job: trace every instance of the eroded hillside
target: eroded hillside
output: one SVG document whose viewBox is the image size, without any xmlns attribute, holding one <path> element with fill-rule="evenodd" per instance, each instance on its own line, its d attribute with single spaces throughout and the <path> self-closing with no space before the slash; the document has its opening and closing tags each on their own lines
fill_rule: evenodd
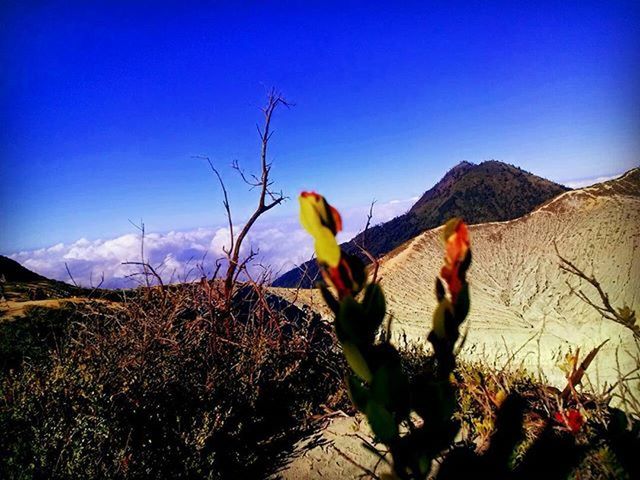
<svg viewBox="0 0 640 480">
<path fill-rule="evenodd" d="M 562 255 L 599 280 L 615 307 L 628 306 L 638 312 L 640 308 L 640 169 L 634 169 L 618 179 L 562 194 L 529 214 L 511 221 L 480 224 L 470 227 L 474 259 L 470 272 L 472 307 L 468 322 L 468 335 L 463 355 L 497 365 L 524 366 L 534 372 L 542 371 L 552 385 L 565 385 L 564 375 L 557 364 L 564 354 L 579 347 L 583 353 L 609 339 L 588 372 L 590 379 L 597 386 L 616 381 L 619 369 L 624 373 L 635 365 L 629 354 L 638 355 L 638 347 L 628 329 L 603 318 L 591 307 L 571 293 L 571 289 L 581 289 L 592 301 L 599 301 L 595 288 L 560 270 L 554 242 Z M 381 258 L 380 273 L 392 319 L 395 338 L 405 337 L 410 341 L 424 341 L 431 326 L 431 316 L 436 305 L 433 293 L 434 280 L 442 263 L 442 248 L 439 228 L 425 232 Z M 329 313 L 317 290 L 277 289 L 271 290 L 297 304 L 305 304 L 329 319 Z"/>
<path fill-rule="evenodd" d="M 618 179 L 591 187 L 562 194 L 530 214 L 512 221 L 481 224 L 470 228 L 474 257 L 470 273 L 472 304 L 465 354 L 502 365 L 513 355 L 512 364 L 523 364 L 533 370 L 542 369 L 552 383 L 562 384 L 562 373 L 555 365 L 559 353 L 580 347 L 583 352 L 605 340 L 609 340 L 590 373 L 593 382 L 615 381 L 617 375 L 616 354 L 623 372 L 631 368 L 631 360 L 625 351 L 638 352 L 632 336 L 627 329 L 601 317 L 593 308 L 571 293 L 571 288 L 580 289 L 596 303 L 599 297 L 593 287 L 560 270 L 554 242 L 562 255 L 599 280 L 616 307 L 628 306 L 638 312 L 640 303 L 640 169 L 634 169 Z M 430 320 L 435 304 L 432 292 L 434 278 L 441 263 L 440 229 L 425 232 L 383 258 L 380 273 L 394 321 L 394 333 L 405 332 L 409 339 L 424 338 L 430 326 Z"/>
</svg>

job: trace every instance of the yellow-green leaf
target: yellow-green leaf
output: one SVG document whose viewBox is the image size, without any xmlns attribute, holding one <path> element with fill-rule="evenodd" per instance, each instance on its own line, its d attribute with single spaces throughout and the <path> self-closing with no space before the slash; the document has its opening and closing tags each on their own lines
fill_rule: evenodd
<svg viewBox="0 0 640 480">
<path fill-rule="evenodd" d="M 357 346 L 349 342 L 345 342 L 343 345 L 343 351 L 349 365 L 355 374 L 368 383 L 372 381 L 372 374 L 365 360 Z"/>
<path fill-rule="evenodd" d="M 333 234 L 327 227 L 321 227 L 314 236 L 315 240 L 315 250 L 318 261 L 332 268 L 337 267 L 340 262 L 341 251 Z"/>
</svg>

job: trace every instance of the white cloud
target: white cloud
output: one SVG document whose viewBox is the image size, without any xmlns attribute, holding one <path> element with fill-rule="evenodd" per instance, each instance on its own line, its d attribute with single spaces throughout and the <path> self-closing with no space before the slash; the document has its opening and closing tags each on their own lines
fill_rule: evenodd
<svg viewBox="0 0 640 480">
<path fill-rule="evenodd" d="M 386 222 L 408 211 L 411 206 L 417 201 L 419 197 L 413 197 L 406 199 L 395 199 L 382 203 L 375 202 L 373 209 L 373 214 L 371 226 Z M 363 206 L 352 208 L 342 212 L 343 222 L 345 230 L 339 237 L 340 241 L 346 241 L 352 238 L 358 233 L 363 230 L 366 225 L 367 217 L 369 213 L 370 205 L 363 205 Z"/>
<path fill-rule="evenodd" d="M 617 174 L 615 175 L 605 176 L 577 179 L 561 182 L 566 186 L 573 189 L 581 188 L 593 185 L 599 183 L 617 178 L 622 174 Z"/>
<path fill-rule="evenodd" d="M 140 268 L 122 263 L 140 261 L 140 235 L 135 232 L 114 238 L 91 240 L 83 238 L 69 244 L 59 243 L 47 248 L 16 253 L 9 256 L 31 270 L 47 277 L 65 281 L 70 281 L 64 264 L 67 263 L 75 281 L 84 286 L 96 285 L 104 273 L 104 286 L 110 288 L 136 286 L 136 279 L 129 276 Z M 220 227 L 146 234 L 144 246 L 145 257 L 153 267 L 157 267 L 164 281 L 181 281 L 188 277 L 193 280 L 200 276 L 198 263 L 211 275 L 216 260 L 224 257 L 223 246 L 229 246 L 229 227 Z M 297 215 L 273 220 L 268 214 L 257 222 L 242 246 L 241 255 L 247 256 L 252 249 L 259 252 L 250 271 L 251 276 L 260 274 L 265 266 L 269 266 L 274 277 L 311 258 L 313 253 L 313 244 L 311 238 L 299 225 Z M 340 242 L 348 240 L 364 228 L 369 209 L 368 205 L 342 211 L 345 230 L 339 237 Z M 384 222 L 407 211 L 416 198 L 374 204 L 373 224 Z M 243 226 L 233 226 L 236 235 Z"/>
</svg>

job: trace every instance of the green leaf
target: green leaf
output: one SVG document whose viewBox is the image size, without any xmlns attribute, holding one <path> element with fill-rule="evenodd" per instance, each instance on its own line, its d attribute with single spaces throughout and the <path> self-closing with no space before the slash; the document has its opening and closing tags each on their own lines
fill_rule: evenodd
<svg viewBox="0 0 640 480">
<path fill-rule="evenodd" d="M 468 249 L 466 253 L 465 257 L 460 265 L 458 272 L 459 276 L 462 281 L 465 281 L 466 277 L 466 273 L 470 265 L 472 260 L 472 256 L 471 249 Z"/>
<path fill-rule="evenodd" d="M 436 296 L 438 302 L 442 301 L 445 296 L 445 289 L 443 284 L 441 280 L 437 277 L 436 278 L 436 286 L 435 290 Z"/>
<path fill-rule="evenodd" d="M 363 305 L 369 328 L 375 333 L 382 323 L 386 312 L 386 304 L 384 295 L 382 289 L 378 283 L 371 283 L 366 289 L 362 305 Z"/>
<path fill-rule="evenodd" d="M 339 340 L 340 344 L 342 344 L 348 341 L 349 340 L 347 335 L 341 325 L 338 321 L 337 317 L 334 323 L 335 330 L 337 339 Z"/>
<path fill-rule="evenodd" d="M 374 399 L 381 405 L 386 407 L 390 407 L 392 402 L 391 400 L 392 396 L 392 375 L 397 372 L 392 372 L 391 366 L 383 365 L 375 371 L 371 384 L 371 392 Z"/>
<path fill-rule="evenodd" d="M 365 265 L 357 256 L 349 254 L 342 252 L 342 257 L 346 262 L 350 270 L 354 283 L 354 295 L 361 291 L 365 283 L 367 278 Z"/>
<path fill-rule="evenodd" d="M 383 480 L 400 480 L 400 477 L 399 477 L 393 473 L 384 472 L 380 474 L 380 478 Z"/>
<path fill-rule="evenodd" d="M 470 301 L 469 286 L 467 282 L 464 282 L 460 291 L 457 298 L 455 306 L 455 319 L 458 326 L 464 321 L 469 311 L 470 307 Z"/>
<path fill-rule="evenodd" d="M 372 373 L 365 359 L 357 346 L 349 342 L 343 342 L 343 352 L 349 365 L 355 374 L 368 383 L 372 382 Z"/>
<path fill-rule="evenodd" d="M 329 290 L 323 282 L 319 282 L 319 287 L 323 298 L 328 307 L 333 311 L 334 315 L 338 315 L 340 307 L 340 304 Z"/>
<path fill-rule="evenodd" d="M 445 298 L 441 301 L 440 301 L 433 315 L 433 320 L 432 331 L 438 339 L 446 339 L 446 329 L 447 317 L 450 316 L 451 304 L 448 299 Z"/>
<path fill-rule="evenodd" d="M 374 336 L 367 325 L 364 309 L 353 297 L 349 296 L 343 299 L 340 304 L 340 309 L 336 320 L 340 330 L 344 334 L 345 340 L 358 345 L 362 345 L 372 343 Z"/>
<path fill-rule="evenodd" d="M 454 412 L 456 404 L 455 390 L 448 379 L 442 380 L 438 380 L 422 377 L 413 386 L 412 399 L 416 412 L 424 419 L 426 427 L 430 429 L 434 428 L 438 430 L 438 426 L 449 421 Z"/>
<path fill-rule="evenodd" d="M 381 405 L 398 414 L 399 418 L 403 418 L 408 413 L 409 407 L 409 383 L 403 371 L 399 362 L 394 362 L 383 365 L 375 370 L 371 384 L 371 396 Z"/>
<path fill-rule="evenodd" d="M 390 443 L 398 436 L 399 432 L 398 427 L 392 414 L 386 409 L 375 401 L 370 400 L 367 405 L 365 412 L 372 430 L 378 439 L 384 443 Z"/>
<path fill-rule="evenodd" d="M 419 470 L 422 475 L 426 476 L 429 472 L 431 469 L 432 459 L 428 456 L 423 454 L 419 456 L 418 463 Z"/>
<path fill-rule="evenodd" d="M 346 382 L 350 399 L 356 408 L 361 411 L 365 411 L 370 395 L 368 390 L 359 378 L 355 375 L 349 374 L 346 379 Z"/>
<path fill-rule="evenodd" d="M 367 350 L 367 359 L 368 365 L 373 374 L 370 392 L 372 397 L 380 404 L 395 414 L 398 421 L 400 421 L 409 413 L 410 403 L 410 393 L 409 382 L 407 376 L 402 369 L 402 363 L 400 355 L 394 346 L 388 343 L 379 343 Z"/>
</svg>

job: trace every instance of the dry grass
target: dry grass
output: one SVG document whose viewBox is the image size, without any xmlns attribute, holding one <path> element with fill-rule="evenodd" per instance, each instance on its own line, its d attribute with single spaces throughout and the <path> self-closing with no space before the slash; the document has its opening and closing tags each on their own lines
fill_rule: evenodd
<svg viewBox="0 0 640 480">
<path fill-rule="evenodd" d="M 0 384 L 0 470 L 2 478 L 228 478 L 229 474 L 256 478 L 276 469 L 296 440 L 313 428 L 316 416 L 347 402 L 342 387 L 342 360 L 333 347 L 333 333 L 317 316 L 289 307 L 275 306 L 262 289 L 239 288 L 229 311 L 225 299 L 209 281 L 196 284 L 138 290 L 116 309 L 103 302 L 71 303 L 54 310 L 30 309 L 27 317 L 4 326 L 25 328 L 13 336 L 25 341 L 12 343 L 12 363 L 4 367 Z M 51 329 L 51 315 L 55 315 L 55 331 Z"/>
</svg>

